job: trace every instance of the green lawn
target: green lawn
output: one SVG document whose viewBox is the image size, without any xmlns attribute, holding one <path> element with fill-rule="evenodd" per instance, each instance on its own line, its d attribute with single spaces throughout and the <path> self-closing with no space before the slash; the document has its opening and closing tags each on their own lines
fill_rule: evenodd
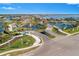
<svg viewBox="0 0 79 59">
<path fill-rule="evenodd" d="M 0 48 L 0 52 L 9 51 L 10 50 L 22 48 L 31 46 L 31 44 L 32 46 L 35 41 L 36 40 L 32 37 L 27 35 L 25 35 L 19 38 L 13 42 L 9 44 L 8 44 L 5 46 Z"/>
<path fill-rule="evenodd" d="M 58 29 L 57 29 L 53 27 L 52 31 L 54 32 L 58 32 Z"/>
<path fill-rule="evenodd" d="M 79 32 L 79 27 L 74 27 L 74 28 L 62 30 L 64 31 L 71 34 L 78 32 Z"/>
<path fill-rule="evenodd" d="M 9 40 L 10 38 L 11 40 L 11 35 L 6 34 L 2 34 L 1 36 L 0 34 L 0 44 L 1 44 Z"/>
<path fill-rule="evenodd" d="M 59 30 L 53 27 L 52 32 L 54 32 L 60 35 L 67 35 L 63 33 L 59 31 L 57 31 Z"/>
<path fill-rule="evenodd" d="M 7 33 L 4 33 L 0 35 L 0 44 L 4 43 L 5 42 L 11 39 L 12 36 L 20 35 L 20 33 L 19 32 L 7 32 Z M 7 33 L 8 33 L 8 34 Z"/>
</svg>

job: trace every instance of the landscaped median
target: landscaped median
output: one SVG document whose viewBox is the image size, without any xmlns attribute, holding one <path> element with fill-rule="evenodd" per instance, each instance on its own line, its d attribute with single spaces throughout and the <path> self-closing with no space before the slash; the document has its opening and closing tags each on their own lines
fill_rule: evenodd
<svg viewBox="0 0 79 59">
<path fill-rule="evenodd" d="M 32 34 L 28 34 L 26 32 L 23 36 L 23 34 L 13 37 L 12 41 L 7 41 L 8 43 L 5 42 L 6 44 L 0 46 L 0 55 L 18 55 L 19 53 L 23 53 L 27 51 L 28 53 L 28 51 L 37 47 L 41 45 L 42 43 L 40 38 Z M 41 42 L 41 43 L 40 44 L 40 42 Z"/>
<path fill-rule="evenodd" d="M 57 28 L 52 30 L 56 32 L 58 31 L 62 33 L 62 34 L 71 35 L 69 33 L 65 32 L 61 29 L 56 26 L 53 26 L 53 28 Z"/>
<path fill-rule="evenodd" d="M 74 28 L 62 30 L 65 32 L 70 33 L 68 34 L 73 35 L 79 33 L 79 27 L 74 27 Z"/>
<path fill-rule="evenodd" d="M 70 35 L 74 35 L 79 33 L 79 27 L 76 27 L 68 29 L 61 29 L 56 26 L 52 26 L 55 28 L 56 28 L 56 29 L 53 29 L 53 31 L 57 31 L 56 30 L 57 28 L 58 31 L 64 34 L 66 34 L 70 36 Z"/>
</svg>

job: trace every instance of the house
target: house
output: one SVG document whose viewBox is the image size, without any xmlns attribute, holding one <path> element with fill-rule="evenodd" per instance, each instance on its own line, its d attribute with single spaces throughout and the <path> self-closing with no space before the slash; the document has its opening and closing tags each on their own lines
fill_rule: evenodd
<svg viewBox="0 0 79 59">
<path fill-rule="evenodd" d="M 20 22 L 25 23 L 30 23 L 30 18 L 27 16 L 21 16 L 19 20 Z"/>
<path fill-rule="evenodd" d="M 13 31 L 16 27 L 17 29 L 17 24 L 15 23 L 11 23 L 13 24 L 9 24 L 5 29 L 7 31 Z"/>
<path fill-rule="evenodd" d="M 46 19 L 41 19 L 40 23 L 42 24 L 47 23 L 48 23 L 48 20 Z"/>
<path fill-rule="evenodd" d="M 54 27 L 52 25 L 48 24 L 47 25 L 47 29 L 45 30 L 50 30 Z"/>
</svg>

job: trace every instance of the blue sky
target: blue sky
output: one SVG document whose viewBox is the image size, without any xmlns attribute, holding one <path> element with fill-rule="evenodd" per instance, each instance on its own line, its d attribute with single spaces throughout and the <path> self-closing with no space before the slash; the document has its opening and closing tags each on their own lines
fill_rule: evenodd
<svg viewBox="0 0 79 59">
<path fill-rule="evenodd" d="M 11 3 L 4 3 L 0 4 L 0 14 L 79 14 L 79 4 L 74 4 L 60 3 L 17 3 L 11 4 L 13 3 L 9 4 Z"/>
</svg>

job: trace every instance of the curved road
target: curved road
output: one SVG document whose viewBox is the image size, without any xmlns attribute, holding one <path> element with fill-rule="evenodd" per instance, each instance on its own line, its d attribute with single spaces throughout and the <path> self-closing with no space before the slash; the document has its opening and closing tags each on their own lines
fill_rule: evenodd
<svg viewBox="0 0 79 59">
<path fill-rule="evenodd" d="M 44 38 L 44 44 L 38 48 L 34 50 L 27 53 L 22 54 L 20 55 L 26 56 L 24 55 L 28 56 L 26 55 L 37 56 L 68 56 L 77 55 L 75 56 L 79 55 L 79 33 L 78 35 L 70 36 L 63 36 L 57 37 L 51 40 L 48 39 L 47 36 L 46 36 L 42 34 L 39 33 L 35 35 L 39 35 L 39 36 Z"/>
</svg>

